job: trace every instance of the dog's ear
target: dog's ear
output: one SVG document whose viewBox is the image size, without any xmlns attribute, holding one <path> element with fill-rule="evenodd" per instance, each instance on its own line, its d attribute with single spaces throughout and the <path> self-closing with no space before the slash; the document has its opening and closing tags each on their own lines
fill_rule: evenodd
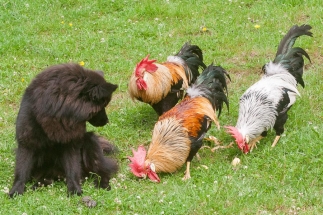
<svg viewBox="0 0 323 215">
<path fill-rule="evenodd" d="M 103 100 L 110 100 L 113 92 L 118 88 L 118 85 L 116 85 L 106 82 L 108 83 L 103 83 L 105 84 L 95 86 L 88 91 L 88 94 L 91 100 L 97 102 L 99 102 Z"/>
<path fill-rule="evenodd" d="M 96 72 L 103 77 L 104 77 L 104 72 L 99 70 L 96 70 L 98 71 L 94 71 Z"/>
</svg>

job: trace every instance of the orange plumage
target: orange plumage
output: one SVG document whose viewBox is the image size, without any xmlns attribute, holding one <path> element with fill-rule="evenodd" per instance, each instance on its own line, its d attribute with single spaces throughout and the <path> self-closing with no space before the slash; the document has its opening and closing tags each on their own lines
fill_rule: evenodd
<svg viewBox="0 0 323 215">
<path fill-rule="evenodd" d="M 225 74 L 229 77 L 225 71 L 220 67 L 209 65 L 197 80 L 195 84 L 188 88 L 187 94 L 183 100 L 171 109 L 159 117 L 158 121 L 155 125 L 153 132 L 152 140 L 147 153 L 142 146 L 140 148 L 142 153 L 139 155 L 134 153 L 134 157 L 130 157 L 132 162 L 130 165 L 132 171 L 136 176 L 141 177 L 146 175 L 154 181 L 160 181 L 156 173 L 163 172 L 170 173 L 174 172 L 183 166 L 187 161 L 187 169 L 184 179 L 190 178 L 190 172 L 189 167 L 191 161 L 201 146 L 203 138 L 211 126 L 212 120 L 219 128 L 219 123 L 215 111 L 221 110 L 224 101 L 228 106 L 228 101 L 223 89 L 226 89 Z M 145 157 L 144 161 L 141 159 Z"/>
<path fill-rule="evenodd" d="M 219 124 L 212 105 L 209 100 L 203 97 L 198 97 L 192 98 L 189 96 L 187 96 L 177 105 L 172 109 L 161 116 L 158 120 L 162 120 L 166 118 L 173 117 L 180 121 L 183 127 L 187 128 L 189 136 L 196 138 L 198 135 L 198 131 L 201 130 L 202 122 L 204 116 L 206 116 L 218 125 Z"/>
<path fill-rule="evenodd" d="M 181 97 L 183 90 L 188 88 L 190 84 L 194 82 L 199 74 L 199 68 L 205 68 L 205 64 L 203 62 L 203 55 L 201 50 L 198 46 L 185 43 L 179 52 L 174 56 L 169 56 L 166 62 L 162 63 L 156 63 L 156 60 L 148 60 L 149 55 L 138 63 L 130 79 L 128 90 L 131 98 L 150 104 L 159 115 L 169 110 L 178 102 Z"/>
<path fill-rule="evenodd" d="M 219 125 L 215 112 L 209 100 L 203 97 L 198 97 L 192 98 L 188 96 L 172 109 L 161 116 L 155 126 L 151 143 L 148 150 L 146 158 L 146 164 L 154 163 L 156 173 L 163 172 L 174 172 L 178 169 L 185 163 L 190 151 L 192 142 L 191 143 L 190 138 L 196 139 L 206 130 L 202 127 L 208 128 L 212 120 L 218 125 Z"/>
</svg>

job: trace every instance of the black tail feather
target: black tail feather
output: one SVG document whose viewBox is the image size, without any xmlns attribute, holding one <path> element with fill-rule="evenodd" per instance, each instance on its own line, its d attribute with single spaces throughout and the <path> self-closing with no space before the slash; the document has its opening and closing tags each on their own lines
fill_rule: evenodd
<svg viewBox="0 0 323 215">
<path fill-rule="evenodd" d="M 293 47 L 297 38 L 303 35 L 312 36 L 312 32 L 310 32 L 311 26 L 309 25 L 303 25 L 299 26 L 294 24 L 291 28 L 281 41 L 277 51 L 276 56 L 273 62 L 277 64 L 281 64 L 285 68 L 294 76 L 297 82 L 303 87 L 305 87 L 305 84 L 302 78 L 303 74 L 304 61 L 303 56 L 304 56 L 311 62 L 310 58 L 307 52 L 303 49 L 299 47 Z"/>
<path fill-rule="evenodd" d="M 196 57 L 198 57 L 202 62 L 203 60 L 203 54 L 201 49 L 196 45 L 191 45 L 190 42 L 186 42 L 182 47 L 180 50 L 176 55 L 177 56 L 184 56 L 190 53 L 196 55 Z"/>
<path fill-rule="evenodd" d="M 203 92 L 203 96 L 209 99 L 213 106 L 215 108 L 219 111 L 218 115 L 219 117 L 222 111 L 223 103 L 224 102 L 225 103 L 229 112 L 229 103 L 227 95 L 228 95 L 227 85 L 226 82 L 226 78 L 228 78 L 231 82 L 231 79 L 229 75 L 222 67 L 211 64 L 207 67 L 197 79 L 192 88 L 198 89 Z"/>
<path fill-rule="evenodd" d="M 205 70 L 206 66 L 203 61 L 203 54 L 201 49 L 196 45 L 191 45 L 190 42 L 186 42 L 182 47 L 178 53 L 177 52 L 176 56 L 180 57 L 186 62 L 188 69 L 186 69 L 186 75 L 191 83 L 194 83 L 196 79 L 199 75 L 199 69 L 201 68 Z"/>
<path fill-rule="evenodd" d="M 287 33 L 281 41 L 278 48 L 276 55 L 276 57 L 282 54 L 284 55 L 285 54 L 292 48 L 296 40 L 299 36 L 305 35 L 313 37 L 312 36 L 312 32 L 308 31 L 313 28 L 309 25 L 305 25 L 305 24 L 300 26 L 296 25 L 292 26 L 288 33 Z"/>
<path fill-rule="evenodd" d="M 227 96 L 223 93 L 219 93 L 215 94 L 215 106 L 219 112 L 218 113 L 218 118 L 221 114 L 223 106 L 223 101 L 226 104 L 228 112 L 229 112 L 229 102 Z"/>
</svg>

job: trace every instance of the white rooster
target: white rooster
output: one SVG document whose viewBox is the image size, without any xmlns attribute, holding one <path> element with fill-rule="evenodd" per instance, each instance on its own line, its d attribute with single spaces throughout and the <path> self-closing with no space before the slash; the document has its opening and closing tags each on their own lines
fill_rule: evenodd
<svg viewBox="0 0 323 215">
<path fill-rule="evenodd" d="M 300 95 L 296 87 L 298 83 L 305 87 L 302 77 L 303 73 L 304 62 L 303 55 L 310 60 L 310 58 L 306 51 L 298 47 L 293 48 L 295 41 L 298 37 L 303 35 L 312 36 L 310 25 L 304 25 L 300 26 L 294 25 L 280 42 L 274 61 L 270 62 L 263 66 L 264 76 L 257 82 L 253 85 L 241 96 L 239 104 L 239 115 L 237 123 L 235 127 L 231 126 L 227 126 L 227 132 L 233 136 L 239 148 L 246 154 L 255 147 L 257 142 L 267 135 L 267 131 L 273 127 L 276 132 L 276 137 L 272 145 L 273 148 L 279 140 L 281 135 L 284 131 L 284 126 L 288 117 L 287 112 L 295 102 L 298 95 Z"/>
</svg>

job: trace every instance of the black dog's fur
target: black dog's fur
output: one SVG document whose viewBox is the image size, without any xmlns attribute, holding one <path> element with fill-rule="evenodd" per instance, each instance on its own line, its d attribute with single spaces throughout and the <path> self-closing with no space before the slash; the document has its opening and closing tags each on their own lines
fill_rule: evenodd
<svg viewBox="0 0 323 215">
<path fill-rule="evenodd" d="M 118 86 L 105 81 L 103 77 L 103 73 L 86 69 L 77 64 L 70 63 L 52 66 L 46 69 L 33 80 L 26 90 L 22 100 L 16 123 L 16 139 L 18 143 L 18 147 L 16 153 L 16 162 L 14 183 L 9 193 L 10 197 L 24 192 L 26 182 L 33 178 L 35 179 L 36 183 L 33 188 L 36 188 L 38 184 L 42 184 L 46 185 L 51 184 L 53 180 L 66 177 L 66 181 L 69 194 L 74 194 L 81 195 L 82 191 L 80 183 L 82 178 L 89 175 L 90 173 L 94 173 L 98 176 L 95 181 L 97 187 L 105 188 L 109 189 L 109 181 L 113 174 L 117 172 L 118 168 L 117 162 L 112 159 L 104 157 L 102 149 L 107 148 L 114 148 L 109 142 L 91 132 L 86 132 L 86 123 L 87 121 L 94 126 L 103 126 L 108 123 L 108 119 L 105 108 L 111 100 L 112 94 Z"/>
</svg>

